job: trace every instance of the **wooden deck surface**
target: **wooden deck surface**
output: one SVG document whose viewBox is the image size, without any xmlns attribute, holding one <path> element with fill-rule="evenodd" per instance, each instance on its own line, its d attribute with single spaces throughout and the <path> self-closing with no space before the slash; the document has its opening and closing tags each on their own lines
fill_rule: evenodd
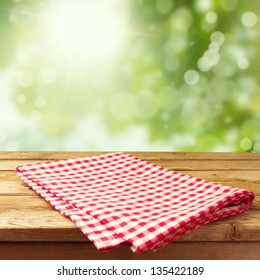
<svg viewBox="0 0 260 280">
<path fill-rule="evenodd" d="M 245 213 L 214 222 L 199 228 L 155 252 L 147 252 L 139 254 L 133 254 L 127 246 L 122 247 L 105 253 L 99 253 L 69 218 L 63 216 L 52 208 L 45 200 L 40 197 L 16 176 L 15 168 L 19 165 L 59 159 L 88 156 L 102 154 L 102 152 L 0 152 L 0 259 L 256 259 L 260 260 L 260 154 L 256 153 L 181 153 L 159 152 L 128 152 L 131 154 L 159 165 L 182 173 L 231 186 L 249 189 L 255 193 L 255 199 L 251 208 Z"/>
</svg>

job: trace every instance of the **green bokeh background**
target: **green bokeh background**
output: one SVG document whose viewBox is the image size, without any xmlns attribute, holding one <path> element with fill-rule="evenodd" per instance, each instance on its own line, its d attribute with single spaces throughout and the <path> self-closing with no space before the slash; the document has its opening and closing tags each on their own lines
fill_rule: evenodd
<svg viewBox="0 0 260 280">
<path fill-rule="evenodd" d="M 39 30 L 40 19 L 30 14 L 41 14 L 53 1 L 13 0 L 15 1 L 0 0 L 0 150 L 156 150 L 179 151 L 241 151 L 260 152 L 260 146 L 260 23 L 260 2 L 256 0 L 249 1 L 227 0 L 214 1 L 210 0 L 140 0 L 110 1 L 109 5 L 122 5 L 127 20 L 127 39 L 112 61 L 107 65 L 98 62 L 94 65 L 89 65 L 78 57 L 60 57 L 52 51 L 52 46 L 47 46 Z M 22 54 L 36 46 L 44 47 L 26 60 L 22 60 Z"/>
</svg>

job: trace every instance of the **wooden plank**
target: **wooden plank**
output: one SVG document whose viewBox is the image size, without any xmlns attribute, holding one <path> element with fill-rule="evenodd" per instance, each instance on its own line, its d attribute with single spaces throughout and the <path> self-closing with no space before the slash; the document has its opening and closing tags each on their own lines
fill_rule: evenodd
<svg viewBox="0 0 260 280">
<path fill-rule="evenodd" d="M 3 260 L 82 260 L 260 260 L 260 242 L 222 242 L 221 245 L 217 242 L 178 242 L 170 244 L 155 252 L 149 251 L 138 254 L 132 253 L 127 245 L 118 248 L 107 252 L 100 252 L 90 243 L 17 243 L 0 243 L 0 259 Z"/>
<path fill-rule="evenodd" d="M 32 209 L 36 210 L 36 209 L 44 211 L 53 209 L 53 208 L 46 200 L 39 196 L 38 195 L 34 196 L 10 196 L 2 195 L 4 196 L 0 196 L 0 214 L 2 210 L 3 211 L 10 209 L 18 210 L 23 211 L 27 209 Z"/>
<path fill-rule="evenodd" d="M 23 192 L 19 193 L 21 192 L 15 193 L 16 192 L 7 194 L 4 192 L 0 192 L 0 211 L 4 209 L 18 209 L 22 210 L 33 207 L 42 209 L 42 211 L 51 209 L 53 207 L 39 195 L 32 190 L 25 188 Z M 260 195 L 255 195 L 255 198 L 251 207 L 256 210 L 260 210 Z"/>
<path fill-rule="evenodd" d="M 211 174 L 207 174 L 207 172 L 198 171 L 190 171 L 184 173 L 192 176 L 202 178 L 206 180 L 216 182 L 225 185 L 240 188 L 245 188 L 253 191 L 256 195 L 260 195 L 260 183 L 257 178 L 259 175 L 257 171 L 253 171 L 248 174 L 243 174 L 243 172 L 235 171 L 237 172 L 224 172 L 220 171 L 216 172 L 212 172 Z M 25 194 L 32 195 L 32 191 L 23 181 L 18 178 L 14 178 L 13 180 L 0 180 L 0 194 Z"/>
<path fill-rule="evenodd" d="M 247 188 L 257 193 L 259 193 L 260 189 L 260 176 L 259 171 L 246 171 L 238 170 L 240 171 L 219 170 L 205 171 L 201 170 L 199 171 L 186 171 L 185 174 L 196 177 L 203 178 L 203 179 L 211 181 L 220 183 L 224 185 L 235 186 L 233 187 L 243 188 Z"/>
<path fill-rule="evenodd" d="M 163 160 L 165 161 L 169 159 L 190 160 L 260 160 L 260 153 L 225 153 L 217 152 L 213 153 L 201 152 L 139 152 L 127 151 L 126 153 L 132 154 L 132 155 L 149 160 Z M 51 160 L 69 158 L 78 157 L 91 156 L 109 153 L 115 152 L 117 151 L 110 151 L 112 152 L 104 151 L 89 152 L 81 151 L 69 151 L 71 152 L 63 151 L 48 151 L 22 152 L 0 151 L 0 159 L 7 160 L 11 159 L 15 159 L 42 160 Z"/>
<path fill-rule="evenodd" d="M 0 170 L 0 182 L 3 181 L 17 181 L 19 180 L 20 182 L 20 179 L 16 173 L 15 170 L 11 170 L 11 171 L 9 170 L 5 171 L 7 170 L 3 171 L 5 170 Z"/>
<path fill-rule="evenodd" d="M 37 230 L 44 229 L 48 230 L 57 229 L 77 229 L 76 225 L 67 217 L 52 209 L 42 211 L 38 208 L 33 208 L 29 209 L 9 209 L 0 211 L 0 221 L 1 229 L 0 234 L 1 238 L 10 238 L 10 240 L 13 240 L 12 237 L 4 236 L 3 231 L 8 230 L 12 230 L 14 234 L 19 233 L 20 230 L 35 230 L 34 234 Z M 41 241 L 50 241 L 50 233 L 48 237 Z M 32 235 L 31 237 L 27 236 L 27 240 L 34 240 L 34 237 Z"/>
<path fill-rule="evenodd" d="M 20 196 L 26 196 L 24 195 L 31 196 L 35 196 L 38 194 L 30 188 L 29 188 L 27 184 L 21 181 L 0 181 L 0 196 L 6 195 L 7 196 L 15 196 L 13 195 Z M 0 207 L 1 209 L 1 205 Z"/>
<path fill-rule="evenodd" d="M 0 196 L 0 211 L 8 209 L 16 209 L 23 210 L 33 208 L 38 208 L 43 210 L 41 211 L 52 209 L 52 206 L 44 199 L 38 195 L 33 196 L 35 195 L 26 196 L 28 195 L 23 196 L 19 196 L 15 195 L 14 196 L 10 195 L 4 195 Z M 254 209 L 259 209 L 259 205 L 260 197 L 256 195 L 256 198 L 254 202 Z"/>
<path fill-rule="evenodd" d="M 192 170 L 187 171 L 181 170 L 180 173 L 184 173 L 191 176 L 198 177 L 211 181 L 220 183 L 226 185 L 242 188 L 246 188 L 251 190 L 259 194 L 260 190 L 260 176 L 259 171 L 243 171 L 215 170 L 207 171 L 203 170 L 197 171 L 190 171 Z M 22 189 L 20 185 L 26 186 L 17 175 L 14 171 L 0 171 L 0 191 L 8 186 L 11 187 L 12 183 L 14 188 L 19 185 L 18 189 Z"/>
<path fill-rule="evenodd" d="M 74 241 L 78 241 L 82 240 L 81 232 L 70 219 L 60 214 L 58 211 L 52 210 L 51 206 L 47 209 L 25 205 L 21 205 L 15 209 L 10 209 L 2 208 L 0 211 L 0 242 L 3 241 L 68 241 L 66 236 L 69 235 L 74 234 Z M 185 241 L 229 241 L 233 240 L 242 241 L 260 241 L 260 211 L 258 211 L 251 209 L 242 214 L 216 221 L 199 228 L 182 237 L 180 240 Z M 66 234 L 59 240 L 57 240 L 56 230 L 63 230 Z M 42 235 L 42 230 L 45 229 L 44 235 Z"/>
<path fill-rule="evenodd" d="M 156 164 L 165 168 L 177 171 L 198 170 L 260 170 L 260 160 L 234 160 L 229 161 L 225 160 L 220 160 L 216 161 L 212 160 L 181 160 L 177 159 L 161 160 L 155 160 L 155 159 L 150 161 L 155 164 Z M 8 171 L 15 170 L 17 166 L 37 163 L 40 162 L 44 162 L 44 160 L 35 160 L 29 159 L 28 161 L 27 159 L 17 160 L 0 160 L 0 170 L 4 171 Z"/>
</svg>

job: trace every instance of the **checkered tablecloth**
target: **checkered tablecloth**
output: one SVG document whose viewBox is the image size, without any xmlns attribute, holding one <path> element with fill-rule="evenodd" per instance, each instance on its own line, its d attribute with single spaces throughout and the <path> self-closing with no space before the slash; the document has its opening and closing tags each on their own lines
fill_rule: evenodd
<svg viewBox="0 0 260 280">
<path fill-rule="evenodd" d="M 222 185 L 169 170 L 125 153 L 111 153 L 103 155 L 62 160 L 19 166 L 16 170 L 21 179 L 25 182 L 36 192 L 48 201 L 52 206 L 63 214 L 69 217 L 95 245 L 100 250 L 106 250 L 114 248 L 124 243 L 129 243 L 133 252 L 140 252 L 148 250 L 156 250 L 196 228 L 210 222 L 229 216 L 241 213 L 250 207 L 255 194 L 247 190 Z"/>
</svg>

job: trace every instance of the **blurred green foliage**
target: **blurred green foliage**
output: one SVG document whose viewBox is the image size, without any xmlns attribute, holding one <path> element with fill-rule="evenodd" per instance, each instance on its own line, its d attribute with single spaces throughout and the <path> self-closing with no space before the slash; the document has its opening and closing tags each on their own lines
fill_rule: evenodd
<svg viewBox="0 0 260 280">
<path fill-rule="evenodd" d="M 194 0 L 134 0 L 124 1 L 124 9 L 128 27 L 125 31 L 127 38 L 125 45 L 121 47 L 113 61 L 91 64 L 83 60 L 78 53 L 59 56 L 40 33 L 42 21 L 47 20 L 36 15 L 44 15 L 48 7 L 54 1 L 43 1 L 21 0 L 11 1 L 1 0 L 0 9 L 0 65 L 2 74 L 12 67 L 15 74 L 12 81 L 11 102 L 24 120 L 16 131 L 2 121 L 1 125 L 5 134 L 0 135 L 0 149 L 36 150 L 55 149 L 94 149 L 101 150 L 112 149 L 117 150 L 118 146 L 112 142 L 119 134 L 123 143 L 118 147 L 127 150 L 132 146 L 128 131 L 132 127 L 145 130 L 148 137 L 142 149 L 151 149 L 153 143 L 160 143 L 155 147 L 176 151 L 260 151 L 260 77 L 259 73 L 260 21 L 260 2 L 256 0 L 249 1 L 227 0 Z M 83 123 L 97 116 L 100 120 L 97 125 L 103 127 L 108 137 L 102 141 L 98 127 L 87 128 Z M 13 118 L 2 101 L 1 110 L 9 118 Z M 98 138 L 96 145 L 89 145 L 87 140 L 89 136 Z M 62 144 L 68 137 L 75 143 L 67 146 Z M 30 143 L 30 139 L 36 133 L 39 137 Z M 117 5 L 119 1 L 110 1 L 110 6 Z M 107 139 L 112 143 L 108 145 Z"/>
</svg>

